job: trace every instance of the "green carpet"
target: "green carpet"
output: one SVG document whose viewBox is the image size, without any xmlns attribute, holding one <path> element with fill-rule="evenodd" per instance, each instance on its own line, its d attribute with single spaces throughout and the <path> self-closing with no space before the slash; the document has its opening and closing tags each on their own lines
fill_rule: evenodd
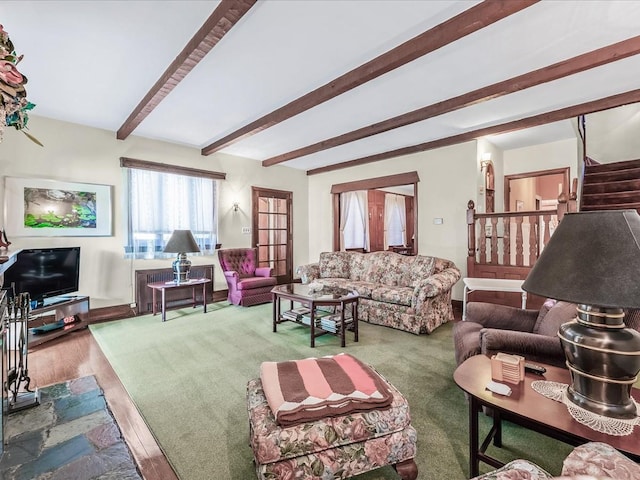
<svg viewBox="0 0 640 480">
<path fill-rule="evenodd" d="M 169 460 L 182 480 L 247 480 L 255 477 L 249 444 L 245 394 L 247 380 L 259 376 L 259 366 L 262 361 L 277 361 L 327 355 L 346 351 L 372 365 L 405 395 L 410 405 L 413 425 L 418 433 L 418 456 L 419 479 L 468 479 L 468 408 L 463 392 L 455 385 L 452 376 L 455 366 L 450 323 L 428 335 L 418 336 L 404 332 L 361 322 L 359 343 L 354 343 L 352 334 L 348 334 L 346 349 L 341 349 L 338 337 L 327 335 L 316 339 L 316 349 L 309 348 L 308 328 L 290 323 L 279 325 L 277 334 L 272 332 L 272 308 L 270 304 L 244 308 L 222 302 L 210 305 L 208 314 L 190 308 L 169 312 L 163 324 L 158 316 L 146 316 L 92 325 L 91 331 L 151 429 Z M 507 424 L 503 430 L 503 449 L 490 448 L 490 453 L 501 459 L 527 458 L 558 475 L 564 457 L 571 451 L 571 447 L 518 427 Z M 391 466 L 359 476 L 359 480 L 398 479 Z M 490 428 L 489 418 L 482 416 L 481 427 L 484 433 Z M 484 472 L 491 469 L 481 463 Z"/>
</svg>

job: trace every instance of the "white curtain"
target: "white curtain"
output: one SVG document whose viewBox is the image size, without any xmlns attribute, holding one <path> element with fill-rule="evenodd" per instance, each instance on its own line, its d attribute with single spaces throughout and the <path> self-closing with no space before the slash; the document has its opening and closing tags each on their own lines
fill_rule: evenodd
<svg viewBox="0 0 640 480">
<path fill-rule="evenodd" d="M 190 229 L 202 253 L 210 253 L 214 251 L 217 240 L 217 182 L 211 179 L 165 173 L 148 170 L 128 169 L 129 205 L 129 233 L 128 244 L 125 248 L 126 253 L 137 258 L 153 258 L 161 255 L 165 245 L 174 229 Z"/>
<path fill-rule="evenodd" d="M 368 203 L 366 191 L 353 191 L 340 194 L 340 249 L 363 248 L 367 251 L 370 249 L 368 230 Z"/>
<path fill-rule="evenodd" d="M 401 195 L 391 194 L 385 194 L 384 237 L 384 249 L 387 251 L 390 245 L 406 245 L 406 216 L 405 197 Z"/>
</svg>

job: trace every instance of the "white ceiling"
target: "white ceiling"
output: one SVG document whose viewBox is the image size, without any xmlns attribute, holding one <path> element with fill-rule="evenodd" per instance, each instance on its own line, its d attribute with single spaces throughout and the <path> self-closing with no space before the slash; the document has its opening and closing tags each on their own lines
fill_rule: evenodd
<svg viewBox="0 0 640 480">
<path fill-rule="evenodd" d="M 202 148 L 480 3 L 475 1 L 391 0 L 259 0 L 203 59 L 133 131 L 134 135 Z M 640 34 L 640 1 L 567 0 L 539 2 L 293 117 L 229 145 L 220 151 L 260 161 L 535 70 Z M 18 53 L 25 56 L 18 69 L 28 77 L 27 98 L 37 105 L 32 114 L 110 130 L 114 134 L 220 3 L 213 1 L 21 0 L 0 2 L 0 18 Z M 640 54 L 585 71 L 283 163 L 306 171 L 514 121 L 640 88 Z M 608 145 L 593 148 L 603 156 L 626 145 L 629 125 L 640 117 L 635 105 L 613 114 L 589 116 L 587 133 L 595 139 L 606 126 Z M 499 147 L 509 149 L 576 136 L 569 120 L 488 138 Z M 640 158 L 640 153 L 615 152 L 628 158 Z M 630 145 L 638 152 L 640 139 Z M 589 146 L 587 154 L 597 159 Z"/>
</svg>

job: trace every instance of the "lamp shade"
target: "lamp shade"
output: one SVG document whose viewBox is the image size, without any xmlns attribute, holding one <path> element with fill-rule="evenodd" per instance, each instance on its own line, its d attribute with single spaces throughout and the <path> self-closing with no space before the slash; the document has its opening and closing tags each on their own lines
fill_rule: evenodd
<svg viewBox="0 0 640 480">
<path fill-rule="evenodd" d="M 186 253 L 201 252 L 190 230 L 174 230 L 164 249 L 164 253 Z"/>
<path fill-rule="evenodd" d="M 603 307 L 640 308 L 640 216 L 636 210 L 610 210 L 570 213 L 565 215 L 527 277 L 522 286 L 523 290 L 544 297 L 580 304 L 597 305 Z"/>
</svg>

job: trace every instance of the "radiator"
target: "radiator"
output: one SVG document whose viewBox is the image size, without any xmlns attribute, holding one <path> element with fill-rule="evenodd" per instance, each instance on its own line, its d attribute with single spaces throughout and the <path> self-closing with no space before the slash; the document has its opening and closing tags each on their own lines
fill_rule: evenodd
<svg viewBox="0 0 640 480">
<path fill-rule="evenodd" d="M 146 284 L 164 281 L 173 281 L 173 272 L 171 268 L 159 268 L 155 269 L 135 270 L 136 299 L 136 311 L 138 315 L 144 315 L 153 311 L 152 300 L 152 289 L 148 288 Z M 166 309 L 172 309 L 179 308 L 192 305 L 192 289 L 177 289 L 166 291 Z M 190 274 L 190 278 L 207 278 L 212 280 L 212 281 L 206 288 L 207 303 L 212 303 L 213 299 L 213 280 L 214 265 L 198 265 L 191 267 Z M 196 298 L 198 302 L 202 302 L 202 292 L 199 287 L 196 291 Z"/>
</svg>

